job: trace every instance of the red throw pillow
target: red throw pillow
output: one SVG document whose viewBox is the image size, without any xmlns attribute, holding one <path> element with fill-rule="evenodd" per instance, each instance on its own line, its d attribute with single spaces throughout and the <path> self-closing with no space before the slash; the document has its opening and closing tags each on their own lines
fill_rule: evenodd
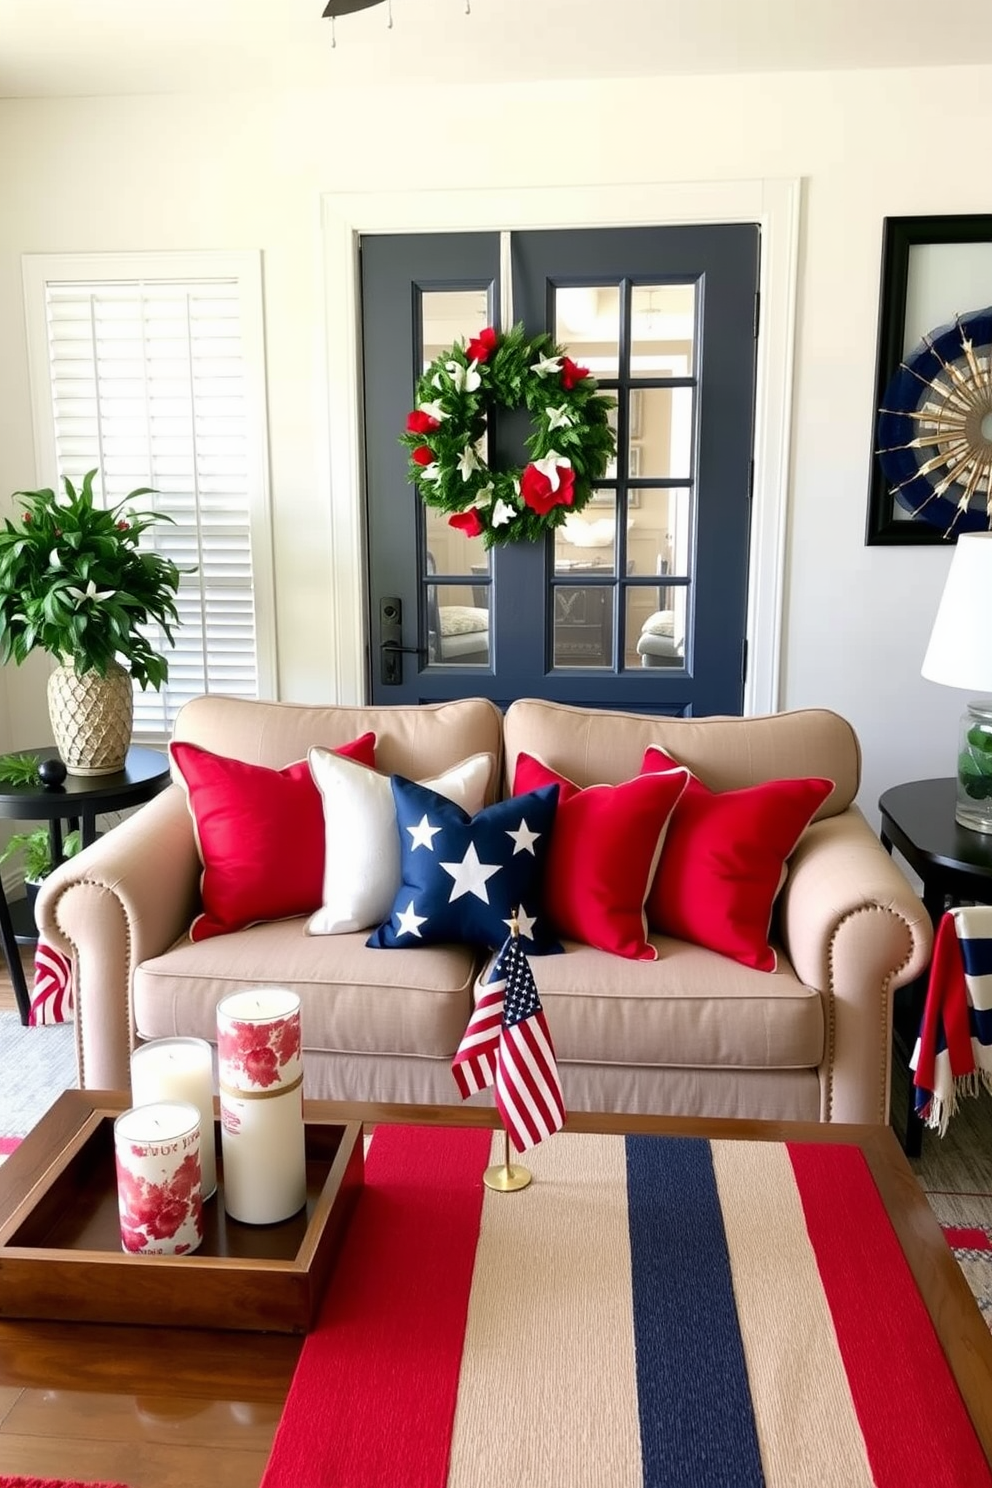
<svg viewBox="0 0 992 1488">
<path fill-rule="evenodd" d="M 689 772 L 677 766 L 665 773 L 646 774 L 618 785 L 597 784 L 583 790 L 536 758 L 521 752 L 516 764 L 512 794 L 517 795 L 551 784 L 559 784 L 559 798 L 544 879 L 544 906 L 559 934 L 629 959 L 654 960 L 658 953 L 648 941 L 645 903 L 657 866 L 669 818 L 688 781 Z"/>
<path fill-rule="evenodd" d="M 652 928 L 713 950 L 757 970 L 775 971 L 778 959 L 768 943 L 774 902 L 785 878 L 785 864 L 821 803 L 832 793 L 833 781 L 821 778 L 776 780 L 741 789 L 715 793 L 693 775 L 673 814 L 656 877 L 647 902 L 648 921 Z M 642 773 L 670 770 L 676 762 L 660 747 L 648 746 L 642 762 Z"/>
<path fill-rule="evenodd" d="M 312 913 L 321 906 L 325 844 L 322 799 L 305 758 L 280 770 L 219 756 L 189 742 L 170 743 L 170 755 L 185 788 L 203 868 L 200 887 L 203 912 L 191 924 L 190 939 L 200 941 L 259 922 Z M 374 768 L 375 734 L 368 733 L 334 751 Z"/>
</svg>

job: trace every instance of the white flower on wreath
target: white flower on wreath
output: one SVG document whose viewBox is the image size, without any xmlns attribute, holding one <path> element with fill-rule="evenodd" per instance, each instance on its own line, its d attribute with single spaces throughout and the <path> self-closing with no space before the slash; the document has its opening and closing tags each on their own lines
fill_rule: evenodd
<svg viewBox="0 0 992 1488">
<path fill-rule="evenodd" d="M 547 478 L 552 492 L 557 491 L 560 483 L 560 478 L 558 472 L 559 467 L 571 467 L 570 459 L 561 455 L 556 450 L 551 450 L 545 458 L 532 461 L 533 466 Z"/>
<path fill-rule="evenodd" d="M 436 461 L 421 469 L 419 475 L 420 482 L 437 482 L 440 478 L 440 468 Z"/>
<path fill-rule="evenodd" d="M 493 506 L 490 519 L 491 526 L 495 528 L 506 524 L 515 518 L 516 514 L 515 509 L 500 497 Z"/>
<path fill-rule="evenodd" d="M 554 408 L 547 408 L 546 415 L 548 420 L 549 432 L 559 427 L 566 428 L 571 426 L 575 422 L 574 414 L 564 405 Z"/>
<path fill-rule="evenodd" d="M 481 376 L 477 370 L 478 364 L 476 360 L 471 361 L 466 368 L 458 362 L 452 360 L 445 363 L 445 368 L 449 375 L 456 391 L 471 393 L 477 391 L 481 385 Z"/>
<path fill-rule="evenodd" d="M 449 416 L 441 406 L 440 400 L 435 400 L 432 402 L 423 402 L 418 405 L 420 411 L 439 423 Z"/>
<path fill-rule="evenodd" d="M 473 472 L 481 468 L 481 463 L 472 444 L 466 444 L 457 463 L 457 467 L 461 474 L 463 482 L 467 482 Z"/>
<path fill-rule="evenodd" d="M 530 370 L 540 377 L 544 377 L 556 374 L 561 370 L 562 361 L 561 357 L 545 357 L 541 358 L 531 366 Z"/>
<path fill-rule="evenodd" d="M 488 505 L 491 501 L 494 491 L 494 487 L 491 481 L 478 491 L 471 505 L 474 508 L 480 509 Z"/>
</svg>

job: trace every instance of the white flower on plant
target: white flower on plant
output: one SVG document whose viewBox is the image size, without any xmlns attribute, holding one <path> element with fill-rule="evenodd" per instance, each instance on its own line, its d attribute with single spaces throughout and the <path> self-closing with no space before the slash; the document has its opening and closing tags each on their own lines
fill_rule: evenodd
<svg viewBox="0 0 992 1488">
<path fill-rule="evenodd" d="M 473 445 L 466 444 L 457 463 L 457 467 L 461 474 L 463 482 L 468 481 L 472 473 L 482 467 Z"/>
<path fill-rule="evenodd" d="M 60 568 L 62 565 L 60 557 L 57 548 L 53 548 L 49 556 L 49 567 L 54 568 Z"/>
<path fill-rule="evenodd" d="M 418 406 L 419 410 L 439 423 L 449 416 L 443 409 L 439 400 L 435 400 L 431 402 L 421 402 Z M 439 385 L 438 379 L 435 379 L 435 385 Z"/>
<path fill-rule="evenodd" d="M 544 377 L 556 374 L 561 370 L 562 361 L 561 357 L 548 357 L 544 356 L 532 365 L 530 370 L 538 376 Z"/>
<path fill-rule="evenodd" d="M 554 408 L 547 408 L 546 414 L 550 431 L 560 427 L 566 428 L 572 425 L 575 420 L 574 416 L 565 405 Z"/>
<path fill-rule="evenodd" d="M 552 492 L 557 491 L 560 483 L 560 478 L 558 472 L 558 467 L 571 467 L 570 459 L 561 455 L 556 450 L 551 450 L 546 457 L 531 462 L 533 466 L 547 478 Z"/>
<path fill-rule="evenodd" d="M 97 590 L 94 579 L 90 579 L 84 591 L 76 586 L 67 586 L 66 593 L 74 599 L 81 603 L 88 600 L 99 601 L 112 597 L 117 591 L 113 589 L 105 590 Z"/>
<path fill-rule="evenodd" d="M 477 391 L 481 384 L 481 376 L 477 370 L 478 364 L 476 360 L 471 361 L 467 367 L 453 360 L 446 363 L 445 367 L 457 392 L 464 392 L 471 393 Z"/>
<path fill-rule="evenodd" d="M 514 508 L 501 498 L 498 498 L 493 508 L 490 519 L 491 526 L 495 528 L 504 525 L 513 520 L 517 513 Z"/>
</svg>

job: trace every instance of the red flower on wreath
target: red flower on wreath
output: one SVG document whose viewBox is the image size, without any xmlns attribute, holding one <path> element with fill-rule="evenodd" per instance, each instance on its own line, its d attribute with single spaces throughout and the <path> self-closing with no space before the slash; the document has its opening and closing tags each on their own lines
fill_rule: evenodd
<svg viewBox="0 0 992 1488">
<path fill-rule="evenodd" d="M 485 327 L 478 336 L 470 339 L 467 350 L 467 354 L 470 360 L 474 360 L 480 363 L 486 362 L 496 349 L 497 341 L 497 331 L 492 327 Z"/>
<path fill-rule="evenodd" d="M 578 382 L 590 376 L 589 369 L 579 365 L 566 355 L 562 357 L 562 362 L 560 375 L 563 388 L 570 390 L 574 388 Z"/>
<path fill-rule="evenodd" d="M 417 409 L 408 414 L 406 428 L 409 433 L 428 434 L 440 428 L 440 422 L 421 409 Z"/>
<path fill-rule="evenodd" d="M 449 525 L 461 531 L 468 537 L 474 537 L 480 535 L 484 530 L 482 522 L 476 509 L 471 508 L 466 511 L 453 514 L 449 517 Z"/>
<path fill-rule="evenodd" d="M 558 482 L 557 489 L 553 489 L 551 478 L 531 462 L 524 470 L 521 477 L 521 494 L 526 504 L 540 516 L 545 516 L 555 505 L 573 505 L 575 473 L 569 465 L 557 464 L 556 469 Z"/>
<path fill-rule="evenodd" d="M 413 450 L 411 458 L 417 464 L 425 467 L 429 465 L 434 461 L 435 457 L 433 453 L 428 446 L 422 445 Z"/>
</svg>

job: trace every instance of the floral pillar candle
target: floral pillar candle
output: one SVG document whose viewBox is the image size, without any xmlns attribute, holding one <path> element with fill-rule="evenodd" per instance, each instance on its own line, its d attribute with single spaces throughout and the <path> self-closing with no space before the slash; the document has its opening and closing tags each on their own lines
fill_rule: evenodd
<svg viewBox="0 0 992 1488">
<path fill-rule="evenodd" d="M 129 1109 L 114 1120 L 114 1135 L 122 1250 L 143 1255 L 178 1255 L 195 1251 L 203 1239 L 201 1180 L 199 1155 L 200 1121 L 198 1109 L 189 1102 L 157 1102 Z"/>
<path fill-rule="evenodd" d="M 206 1040 L 188 1037 L 155 1039 L 135 1048 L 131 1056 L 131 1079 L 132 1101 L 135 1106 L 158 1101 L 188 1101 L 198 1108 L 200 1118 L 200 1157 L 203 1200 L 210 1198 L 216 1191 L 216 1174 L 212 1055 L 210 1045 Z"/>
<path fill-rule="evenodd" d="M 218 1004 L 217 1017 L 224 1206 L 229 1215 L 248 1224 L 264 1224 L 282 1221 L 302 1209 L 306 1198 L 305 1143 L 302 1097 L 303 1080 L 299 996 L 285 988 L 262 987 L 228 995 Z"/>
</svg>

